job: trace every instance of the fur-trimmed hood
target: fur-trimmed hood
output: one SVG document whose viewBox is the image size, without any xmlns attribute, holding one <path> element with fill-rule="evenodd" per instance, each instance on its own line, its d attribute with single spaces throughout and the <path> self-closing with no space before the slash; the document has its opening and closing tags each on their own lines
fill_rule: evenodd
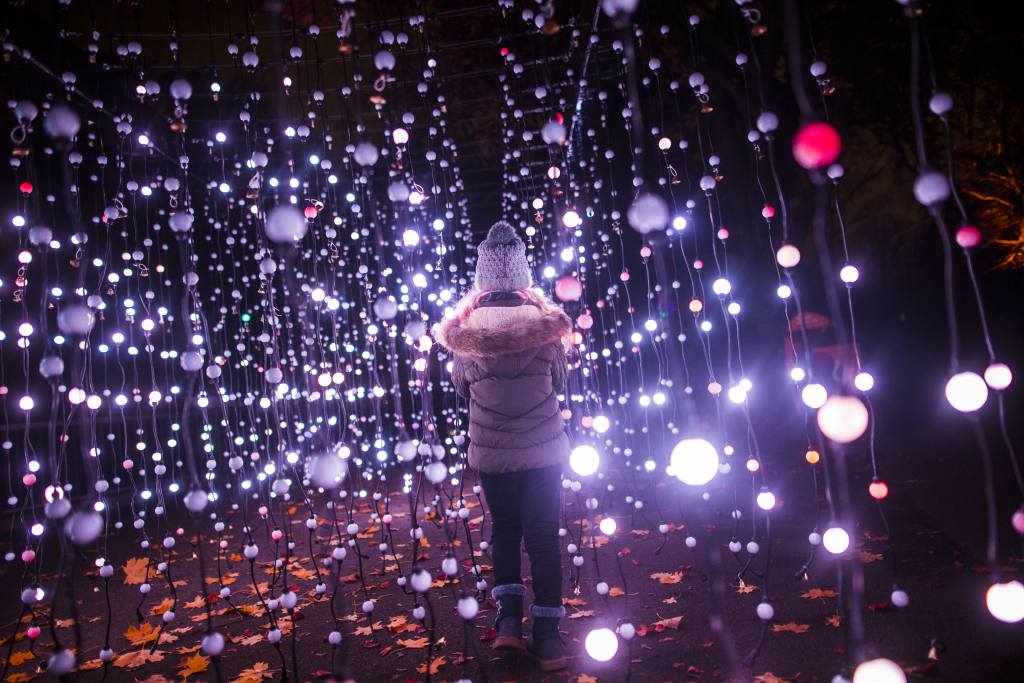
<svg viewBox="0 0 1024 683">
<path fill-rule="evenodd" d="M 457 307 L 454 314 L 434 327 L 435 338 L 442 346 L 459 355 L 481 358 L 495 357 L 519 353 L 560 341 L 565 342 L 572 326 L 571 320 L 559 307 L 547 300 L 537 292 L 530 292 L 523 304 L 514 306 L 477 306 L 478 295 L 470 295 Z"/>
</svg>

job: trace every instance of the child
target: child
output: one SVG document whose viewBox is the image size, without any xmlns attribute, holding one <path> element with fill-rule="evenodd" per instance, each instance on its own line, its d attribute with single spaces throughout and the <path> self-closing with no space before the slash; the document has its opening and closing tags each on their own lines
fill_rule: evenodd
<svg viewBox="0 0 1024 683">
<path fill-rule="evenodd" d="M 571 448 L 556 396 L 564 389 L 567 369 L 565 346 L 572 323 L 566 314 L 539 291 L 534 289 L 523 243 L 510 224 L 496 222 L 478 248 L 475 288 L 457 304 L 454 315 L 438 325 L 437 340 L 453 353 L 452 380 L 459 395 L 469 399 L 469 463 L 478 473 L 491 514 L 494 573 L 493 597 L 498 604 L 494 649 L 521 652 L 524 585 L 520 573 L 520 544 L 523 540 L 530 559 L 534 595 L 532 636 L 526 647 L 546 672 L 565 668 L 564 647 L 558 632 L 558 620 L 566 614 L 561 600 L 562 574 L 558 532 L 561 503 L 561 470 Z"/>
</svg>

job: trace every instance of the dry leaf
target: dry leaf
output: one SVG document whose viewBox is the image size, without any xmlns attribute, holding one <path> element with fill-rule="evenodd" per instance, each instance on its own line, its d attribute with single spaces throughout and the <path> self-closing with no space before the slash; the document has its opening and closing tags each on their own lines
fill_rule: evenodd
<svg viewBox="0 0 1024 683">
<path fill-rule="evenodd" d="M 410 649 L 419 649 L 426 648 L 429 644 L 429 637 L 419 637 L 421 638 L 407 639 L 400 639 L 396 640 L 396 645 Z"/>
<path fill-rule="evenodd" d="M 160 674 L 154 674 L 144 679 L 136 679 L 134 683 L 173 683 L 171 680 Z"/>
<path fill-rule="evenodd" d="M 586 674 L 581 674 L 575 679 L 575 683 L 597 683 L 597 678 Z"/>
<path fill-rule="evenodd" d="M 589 617 L 593 616 L 595 612 L 592 610 L 579 610 L 567 616 L 570 619 L 575 619 L 580 618 Z"/>
<path fill-rule="evenodd" d="M 166 598 L 160 603 L 154 606 L 150 610 L 150 614 L 154 616 L 161 616 L 165 612 L 172 609 L 174 601 L 171 597 Z"/>
<path fill-rule="evenodd" d="M 837 597 L 837 593 L 831 589 L 812 588 L 801 595 L 802 598 L 809 599 L 815 599 L 832 598 Z"/>
<path fill-rule="evenodd" d="M 265 679 L 269 679 L 273 677 L 269 670 L 269 664 L 265 662 L 257 662 L 251 667 L 240 672 L 239 676 L 231 680 L 231 683 L 257 683 Z"/>
<path fill-rule="evenodd" d="M 134 625 L 129 626 L 124 635 L 127 640 L 133 645 L 140 645 L 150 643 L 156 641 L 159 635 L 159 629 L 147 622 L 144 622 L 138 626 Z"/>
<path fill-rule="evenodd" d="M 151 662 L 161 662 L 164 658 L 164 652 L 157 650 L 151 652 L 149 648 L 144 648 L 126 653 L 115 658 L 113 662 L 114 666 L 122 668 L 134 669 Z"/>
<path fill-rule="evenodd" d="M 794 622 L 790 622 L 785 624 L 776 624 L 772 625 L 772 631 L 777 633 L 788 632 L 798 634 L 802 634 L 809 630 L 810 626 L 805 624 L 798 624 Z"/>
<path fill-rule="evenodd" d="M 18 666 L 35 658 L 34 653 L 28 650 L 23 651 L 19 651 L 12 653 L 9 659 L 9 666 Z"/>
<path fill-rule="evenodd" d="M 880 553 L 872 553 L 864 550 L 860 550 L 858 554 L 860 561 L 865 564 L 870 563 L 877 561 L 882 560 L 884 556 Z"/>
<path fill-rule="evenodd" d="M 436 675 L 441 667 L 447 662 L 446 658 L 444 656 L 440 656 L 433 659 L 430 663 L 430 675 Z M 422 663 L 417 667 L 417 671 L 422 674 L 427 674 L 427 663 Z"/>
<path fill-rule="evenodd" d="M 779 677 L 770 672 L 765 672 L 767 673 L 754 677 L 754 683 L 787 683 L 786 680 Z"/>
<path fill-rule="evenodd" d="M 619 597 L 625 595 L 624 591 L 620 588 L 616 587 L 612 587 L 608 592 L 609 597 Z"/>
<path fill-rule="evenodd" d="M 841 624 L 841 616 L 838 614 L 833 614 L 825 620 L 826 625 L 838 628 Z"/>
<path fill-rule="evenodd" d="M 737 587 L 737 593 L 742 594 L 748 594 L 753 592 L 757 590 L 757 586 L 753 584 L 747 584 L 741 580 Z"/>
<path fill-rule="evenodd" d="M 682 615 L 667 619 L 663 619 L 655 622 L 650 626 L 657 632 L 662 632 L 667 629 L 673 629 L 678 630 L 683 619 Z"/>
<path fill-rule="evenodd" d="M 125 574 L 124 584 L 143 584 L 146 580 L 148 561 L 146 558 L 130 558 L 123 567 Z"/>
<path fill-rule="evenodd" d="M 651 574 L 650 578 L 657 581 L 661 584 L 669 585 L 672 584 L 677 584 L 681 582 L 683 578 L 683 574 L 681 571 L 672 573 L 660 572 Z"/>
<path fill-rule="evenodd" d="M 193 656 L 186 659 L 180 666 L 178 674 L 183 680 L 187 680 L 190 676 L 207 671 L 211 659 L 196 652 Z"/>
<path fill-rule="evenodd" d="M 567 606 L 573 606 L 577 607 L 584 606 L 588 603 L 584 600 L 579 598 L 563 598 L 563 604 Z"/>
</svg>

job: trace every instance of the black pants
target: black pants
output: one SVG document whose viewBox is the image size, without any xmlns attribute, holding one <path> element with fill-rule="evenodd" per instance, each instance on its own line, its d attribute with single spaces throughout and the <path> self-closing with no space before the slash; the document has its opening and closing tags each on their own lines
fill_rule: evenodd
<svg viewBox="0 0 1024 683">
<path fill-rule="evenodd" d="M 562 607 L 562 573 L 558 531 L 561 506 L 561 465 L 550 467 L 498 474 L 479 474 L 492 520 L 492 555 L 494 562 L 494 585 L 521 584 L 521 542 L 525 540 L 525 545 L 530 561 L 535 606 L 558 608 Z"/>
</svg>

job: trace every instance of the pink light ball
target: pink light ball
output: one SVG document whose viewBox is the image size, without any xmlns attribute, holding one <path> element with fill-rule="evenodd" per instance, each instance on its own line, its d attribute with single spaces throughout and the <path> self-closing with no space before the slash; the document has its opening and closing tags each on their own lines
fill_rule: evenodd
<svg viewBox="0 0 1024 683">
<path fill-rule="evenodd" d="M 957 243 L 961 248 L 968 249 L 976 247 L 981 243 L 981 234 L 979 229 L 973 226 L 963 226 L 956 231 L 955 238 Z"/>
<path fill-rule="evenodd" d="M 38 626 L 31 626 L 26 630 L 26 634 L 29 639 L 33 640 L 39 637 L 41 630 Z"/>
<path fill-rule="evenodd" d="M 835 162 L 840 155 L 842 144 L 839 134 L 831 125 L 821 122 L 814 122 L 804 126 L 794 137 L 792 148 L 795 160 L 805 169 L 810 170 L 821 168 Z"/>
<path fill-rule="evenodd" d="M 22 480 L 24 485 L 28 487 L 33 486 L 36 482 L 36 477 L 33 473 L 28 473 L 23 476 Z"/>
<path fill-rule="evenodd" d="M 586 330 L 591 329 L 594 323 L 593 317 L 588 313 L 583 313 L 578 316 L 576 320 L 577 326 L 581 329 Z"/>
<path fill-rule="evenodd" d="M 578 301 L 582 295 L 582 285 L 574 276 L 564 276 L 557 281 L 555 287 L 555 293 L 558 299 L 562 301 Z"/>
<path fill-rule="evenodd" d="M 35 560 L 36 554 L 33 549 L 25 549 L 21 554 L 21 559 L 25 564 L 30 563 Z"/>
</svg>

